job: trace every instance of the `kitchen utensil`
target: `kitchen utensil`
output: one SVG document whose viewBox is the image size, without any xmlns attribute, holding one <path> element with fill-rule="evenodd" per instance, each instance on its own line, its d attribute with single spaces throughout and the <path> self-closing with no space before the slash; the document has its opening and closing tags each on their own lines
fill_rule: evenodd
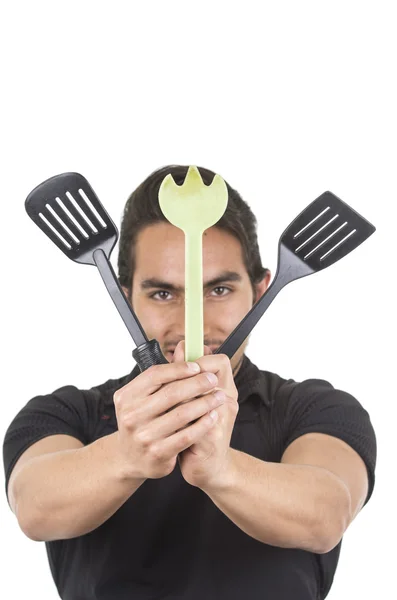
<svg viewBox="0 0 397 600">
<path fill-rule="evenodd" d="M 228 191 L 225 182 L 219 175 L 215 175 L 212 182 L 209 186 L 204 184 L 199 171 L 196 166 L 190 166 L 184 181 L 182 185 L 177 185 L 170 173 L 165 177 L 159 189 L 159 202 L 161 210 L 171 224 L 183 230 L 185 237 L 185 361 L 194 361 L 204 355 L 203 338 L 203 280 L 202 257 L 202 234 L 208 228 L 216 224 L 225 212 L 228 201 Z"/>
<path fill-rule="evenodd" d="M 78 173 L 64 173 L 50 178 L 39 185 L 29 194 L 25 202 L 25 208 L 29 216 L 66 256 L 76 262 L 96 266 L 116 307 L 137 347 L 132 351 L 132 355 L 142 372 L 154 364 L 168 363 L 155 339 L 149 341 L 137 317 L 125 296 L 112 267 L 109 258 L 118 238 L 117 228 L 86 179 Z"/>
<path fill-rule="evenodd" d="M 285 230 L 279 239 L 278 252 L 278 264 L 275 277 L 271 285 L 219 348 L 214 353 L 222 353 L 231 358 L 245 340 L 280 290 L 290 282 L 325 269 L 346 256 L 355 249 L 375 231 L 375 227 L 348 205 L 328 190 L 305 208 L 291 223 Z"/>
</svg>

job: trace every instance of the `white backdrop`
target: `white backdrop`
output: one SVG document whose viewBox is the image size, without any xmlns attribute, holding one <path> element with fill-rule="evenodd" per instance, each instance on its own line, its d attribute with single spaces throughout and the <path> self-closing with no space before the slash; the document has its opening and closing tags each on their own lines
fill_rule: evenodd
<svg viewBox="0 0 397 600">
<path fill-rule="evenodd" d="M 275 274 L 278 238 L 286 226 L 309 203 L 327 189 L 339 196 L 377 227 L 376 233 L 349 256 L 327 270 L 289 285 L 281 292 L 253 332 L 246 354 L 261 368 L 298 380 L 311 377 L 323 378 L 356 396 L 369 413 L 379 441 L 375 494 L 345 534 L 330 600 L 375 598 L 381 586 L 388 590 L 394 583 L 395 510 L 392 491 L 394 472 L 395 387 L 392 382 L 396 356 L 394 245 L 396 222 L 396 22 L 393 2 L 304 2 L 98 2 L 14 2 L 1 5 L 0 34 L 2 64 L 1 121 L 1 158 L 3 278 L 1 299 L 2 365 L 2 439 L 11 420 L 30 398 L 68 384 L 87 388 L 131 371 L 133 344 L 95 268 L 76 264 L 65 257 L 28 218 L 23 203 L 31 189 L 48 177 L 66 171 L 77 171 L 85 175 L 119 227 L 126 196 L 154 169 L 172 163 L 201 165 L 216 171 L 241 193 L 257 215 L 262 262 Z M 49 600 L 58 598 L 49 570 L 44 543 L 33 542 L 23 535 L 3 493 L 0 497 L 1 527 L 2 587 L 17 600 L 31 596 Z M 118 245 L 111 261 L 116 269 Z"/>
</svg>

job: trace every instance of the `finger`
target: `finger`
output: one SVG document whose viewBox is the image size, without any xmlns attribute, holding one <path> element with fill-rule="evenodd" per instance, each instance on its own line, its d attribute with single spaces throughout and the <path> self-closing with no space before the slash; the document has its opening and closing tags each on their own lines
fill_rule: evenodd
<svg viewBox="0 0 397 600">
<path fill-rule="evenodd" d="M 222 398 L 216 397 L 214 393 L 209 393 L 188 403 L 181 404 L 172 411 L 162 415 L 153 421 L 150 425 L 150 434 L 153 440 L 158 440 L 167 437 L 192 424 L 204 415 L 219 407 L 227 401 L 226 395 Z"/>
<path fill-rule="evenodd" d="M 132 404 L 144 397 L 150 396 L 159 390 L 162 386 L 175 381 L 193 377 L 200 371 L 191 371 L 186 362 L 179 362 L 174 364 L 172 363 L 153 365 L 139 375 L 120 389 L 116 390 L 114 397 L 115 404 L 119 403 L 123 400 L 123 403 Z"/>
<path fill-rule="evenodd" d="M 196 398 L 207 394 L 217 389 L 217 382 L 211 382 L 208 378 L 206 374 L 202 373 L 191 378 L 187 378 L 183 381 L 177 381 L 170 383 L 163 387 L 151 396 L 150 402 L 146 403 L 145 413 L 150 418 L 154 418 L 167 413 L 175 409 L 181 404 L 189 403 Z"/>
<path fill-rule="evenodd" d="M 190 447 L 204 436 L 208 430 L 212 428 L 217 421 L 211 418 L 207 412 L 193 424 L 180 430 L 161 441 L 161 456 L 168 457 L 172 457 Z"/>
<path fill-rule="evenodd" d="M 185 359 L 185 349 L 186 345 L 185 340 L 181 340 L 176 347 L 174 353 L 172 360 L 172 362 L 177 362 L 184 361 Z M 204 355 L 208 355 L 213 353 L 210 347 L 206 345 L 203 346 L 204 350 Z"/>
<path fill-rule="evenodd" d="M 175 349 L 173 357 L 172 362 L 180 362 L 185 361 L 185 342 L 186 341 L 182 340 L 177 345 Z"/>
<path fill-rule="evenodd" d="M 215 373 L 220 380 L 222 374 L 223 378 L 227 374 L 233 381 L 233 374 L 230 360 L 228 356 L 224 354 L 213 354 L 210 350 L 210 353 L 206 353 L 203 357 L 199 358 L 195 361 L 199 365 L 202 372 L 210 372 Z"/>
</svg>

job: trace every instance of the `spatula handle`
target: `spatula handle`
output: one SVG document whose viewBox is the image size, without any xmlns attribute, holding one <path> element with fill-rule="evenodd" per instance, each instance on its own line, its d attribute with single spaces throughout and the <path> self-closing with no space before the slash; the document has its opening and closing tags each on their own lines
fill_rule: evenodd
<svg viewBox="0 0 397 600">
<path fill-rule="evenodd" d="M 154 339 L 148 341 L 145 333 L 139 321 L 137 316 L 128 302 L 117 279 L 116 275 L 108 258 L 102 249 L 97 249 L 93 254 L 93 258 L 109 293 L 123 320 L 130 334 L 137 346 L 131 354 L 142 372 L 151 366 L 157 364 L 168 364 L 168 360 L 163 355 L 158 341 Z"/>
<path fill-rule="evenodd" d="M 242 320 L 225 341 L 214 353 L 226 354 L 231 359 L 236 352 L 251 332 L 253 328 L 267 309 L 278 293 L 285 284 L 285 282 L 275 279 L 272 284 Z"/>
<path fill-rule="evenodd" d="M 227 355 L 231 359 L 240 346 L 246 339 L 281 289 L 291 282 L 295 280 L 313 273 L 313 269 L 295 256 L 279 240 L 278 264 L 276 274 L 272 283 L 262 296 L 251 309 L 225 341 L 215 352 Z"/>
<path fill-rule="evenodd" d="M 142 372 L 146 370 L 153 365 L 162 364 L 168 364 L 168 360 L 163 355 L 159 344 L 156 339 L 152 339 L 139 346 L 132 351 L 132 355 L 139 367 Z"/>
</svg>

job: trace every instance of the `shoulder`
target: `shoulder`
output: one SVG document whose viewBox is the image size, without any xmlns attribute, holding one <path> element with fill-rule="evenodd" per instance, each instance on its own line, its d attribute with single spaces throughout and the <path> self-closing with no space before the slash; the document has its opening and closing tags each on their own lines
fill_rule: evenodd
<svg viewBox="0 0 397 600">
<path fill-rule="evenodd" d="M 264 424 L 270 434 L 275 436 L 282 452 L 296 439 L 308 433 L 322 433 L 339 438 L 353 448 L 362 457 L 368 468 L 370 479 L 370 493 L 372 493 L 377 455 L 377 443 L 376 436 L 369 413 L 358 399 L 348 392 L 334 387 L 332 383 L 324 379 L 312 378 L 300 381 L 284 378 L 268 371 L 261 370 L 249 361 L 247 372 L 251 378 L 251 383 L 242 383 L 242 389 L 260 395 L 262 404 L 266 406 Z"/>
<path fill-rule="evenodd" d="M 285 408 L 283 428 L 284 439 L 283 444 L 285 449 L 294 441 L 302 436 L 311 433 L 325 434 L 341 440 L 350 446 L 363 460 L 367 468 L 369 483 L 368 495 L 365 503 L 367 503 L 374 489 L 377 454 L 377 444 L 376 435 L 368 412 L 357 398 L 348 392 L 334 387 L 329 381 L 318 379 L 307 379 L 297 384 L 290 396 Z"/>
</svg>

